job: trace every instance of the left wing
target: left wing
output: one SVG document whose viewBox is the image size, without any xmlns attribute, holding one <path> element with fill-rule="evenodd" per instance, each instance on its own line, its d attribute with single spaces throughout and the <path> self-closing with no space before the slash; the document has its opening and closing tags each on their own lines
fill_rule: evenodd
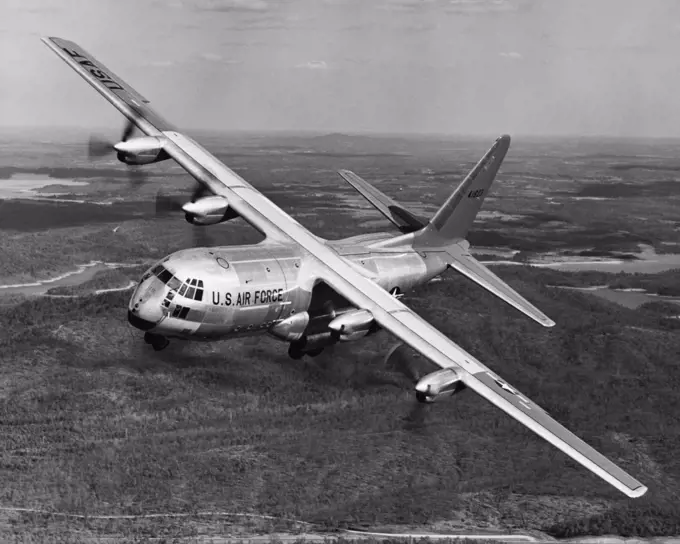
<svg viewBox="0 0 680 544">
<path fill-rule="evenodd" d="M 57 38 L 44 38 L 44 42 L 141 130 L 148 135 L 158 137 L 163 143 L 163 149 L 191 175 L 215 194 L 223 196 L 238 214 L 266 236 L 299 246 L 316 261 L 315 276 L 324 281 L 358 308 L 370 311 L 376 322 L 442 368 L 455 368 L 466 385 L 630 497 L 639 497 L 647 491 L 646 487 L 562 426 L 538 406 L 522 395 L 481 363 L 351 265 L 321 240 L 315 236 L 188 136 L 173 130 L 144 103 L 139 100 L 126 84 L 76 44 Z"/>
</svg>

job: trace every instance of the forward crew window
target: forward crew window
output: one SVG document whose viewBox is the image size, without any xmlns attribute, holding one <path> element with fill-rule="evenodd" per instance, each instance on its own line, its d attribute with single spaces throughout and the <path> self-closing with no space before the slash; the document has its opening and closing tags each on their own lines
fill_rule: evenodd
<svg viewBox="0 0 680 544">
<path fill-rule="evenodd" d="M 176 290 L 182 285 L 180 280 L 177 278 L 173 276 L 167 283 L 168 287 L 173 290 Z"/>
<path fill-rule="evenodd" d="M 202 301 L 203 295 L 203 284 L 202 280 L 192 279 L 187 279 L 185 283 L 182 287 L 180 291 L 180 295 L 183 295 L 187 298 L 192 299 L 198 301 Z"/>
</svg>

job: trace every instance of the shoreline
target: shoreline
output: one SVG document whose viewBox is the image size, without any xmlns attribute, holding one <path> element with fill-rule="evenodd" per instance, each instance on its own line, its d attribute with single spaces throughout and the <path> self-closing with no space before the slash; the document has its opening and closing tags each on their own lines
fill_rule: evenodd
<svg viewBox="0 0 680 544">
<path fill-rule="evenodd" d="M 614 259 L 606 260 L 556 260 L 549 262 L 538 260 L 523 262 L 504 260 L 485 260 L 479 262 L 486 266 L 533 266 L 541 268 L 564 269 L 569 272 L 580 271 L 599 271 L 607 273 L 640 273 L 651 274 L 673 269 L 680 268 L 680 254 L 671 254 L 664 262 L 657 259 L 641 259 L 634 261 L 627 261 Z M 78 265 L 75 269 L 44 280 L 0 285 L 0 297 L 12 294 L 16 295 L 71 296 L 81 295 L 46 295 L 45 291 L 53 287 L 59 286 L 60 282 L 69 286 L 78 286 L 92 278 L 100 270 L 123 268 L 130 268 L 152 264 L 156 260 L 149 260 L 135 263 L 113 262 L 95 260 L 84 264 Z M 123 287 L 100 289 L 94 292 L 98 294 L 110 291 L 125 290 L 132 287 Z M 593 290 L 603 286 L 577 288 L 578 289 Z M 620 266 L 622 270 L 610 270 L 606 268 Z M 628 271 L 624 268 L 631 268 L 638 269 Z M 84 277 L 75 278 L 80 275 Z"/>
<path fill-rule="evenodd" d="M 131 268 L 149 265 L 156 260 L 132 263 L 116 262 L 109 262 L 97 260 L 84 264 L 78 265 L 75 269 L 44 280 L 21 283 L 16 283 L 0 285 L 0 297 L 13 295 L 36 296 L 81 296 L 79 295 L 47 295 L 46 291 L 54 287 L 65 286 L 73 287 L 78 286 L 91 279 L 100 271 L 124 268 Z M 94 292 L 97 294 L 112 291 L 125 290 L 131 288 L 131 284 L 124 287 L 120 287 L 99 289 Z M 133 286 L 135 282 L 131 280 Z"/>
</svg>

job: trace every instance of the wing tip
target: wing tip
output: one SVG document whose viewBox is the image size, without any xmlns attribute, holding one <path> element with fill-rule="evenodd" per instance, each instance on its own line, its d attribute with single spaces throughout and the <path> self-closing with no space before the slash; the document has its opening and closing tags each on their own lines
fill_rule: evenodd
<svg viewBox="0 0 680 544">
<path fill-rule="evenodd" d="M 59 42 L 67 42 L 61 38 L 54 36 L 44 36 L 39 38 L 46 46 L 55 51 L 59 53 L 60 47 Z"/>
<path fill-rule="evenodd" d="M 626 491 L 626 495 L 630 496 L 632 498 L 638 498 L 642 496 L 648 491 L 648 487 L 641 484 L 640 483 L 639 487 L 633 488 L 635 489 L 628 488 L 628 491 Z"/>
<path fill-rule="evenodd" d="M 544 315 L 540 322 L 540 324 L 547 328 L 551 328 L 555 326 L 556 322 L 549 318 L 545 316 Z"/>
</svg>

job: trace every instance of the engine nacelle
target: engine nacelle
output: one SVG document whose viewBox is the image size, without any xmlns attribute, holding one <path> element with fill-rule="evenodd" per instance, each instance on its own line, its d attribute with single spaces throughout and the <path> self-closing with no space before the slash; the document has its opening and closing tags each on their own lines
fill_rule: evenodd
<svg viewBox="0 0 680 544">
<path fill-rule="evenodd" d="M 188 202 L 182 206 L 187 222 L 200 226 L 217 224 L 238 217 L 238 214 L 232 210 L 229 206 L 228 200 L 222 196 L 213 195 L 201 198 L 193 202 Z"/>
<path fill-rule="evenodd" d="M 269 333 L 282 340 L 290 342 L 301 339 L 309 322 L 309 315 L 306 311 L 293 315 L 275 324 L 269 329 Z"/>
<path fill-rule="evenodd" d="M 171 158 L 164 150 L 161 142 L 158 138 L 150 136 L 144 136 L 130 139 L 116 144 L 114 148 L 118 152 L 117 155 L 118 160 L 129 165 L 143 165 L 163 161 Z"/>
<path fill-rule="evenodd" d="M 359 309 L 346 312 L 333 319 L 328 325 L 328 328 L 336 334 L 341 341 L 352 341 L 357 340 L 367 335 L 375 329 L 376 324 L 373 316 L 370 311 L 363 309 Z"/>
<path fill-rule="evenodd" d="M 430 403 L 450 397 L 466 388 L 461 376 L 452 368 L 445 368 L 429 374 L 419 380 L 415 387 L 417 400 L 422 403 Z"/>
</svg>

